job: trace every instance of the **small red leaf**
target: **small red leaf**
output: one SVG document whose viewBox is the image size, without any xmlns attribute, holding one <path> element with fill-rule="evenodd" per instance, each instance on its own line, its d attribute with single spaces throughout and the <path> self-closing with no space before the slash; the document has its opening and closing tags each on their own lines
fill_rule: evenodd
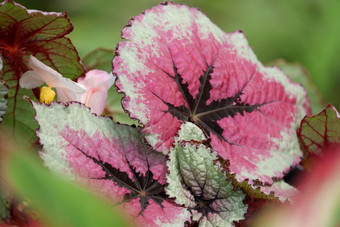
<svg viewBox="0 0 340 227">
<path fill-rule="evenodd" d="M 302 121 L 299 129 L 298 130 L 298 135 L 303 148 L 307 155 L 310 153 L 316 154 L 320 154 L 323 148 L 333 143 L 340 143 L 340 117 L 339 113 L 333 105 L 329 104 L 325 109 L 318 114 L 313 116 L 306 116 Z"/>
</svg>

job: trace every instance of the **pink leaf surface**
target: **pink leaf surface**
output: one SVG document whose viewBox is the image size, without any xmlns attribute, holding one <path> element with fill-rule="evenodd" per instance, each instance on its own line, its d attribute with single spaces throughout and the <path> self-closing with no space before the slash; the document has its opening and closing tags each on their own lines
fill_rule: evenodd
<svg viewBox="0 0 340 227">
<path fill-rule="evenodd" d="M 275 182 L 270 186 L 263 186 L 259 187 L 260 191 L 267 195 L 268 195 L 271 193 L 282 202 L 289 201 L 293 201 L 294 197 L 296 197 L 299 193 L 299 191 L 295 188 L 282 180 L 281 181 Z"/>
<path fill-rule="evenodd" d="M 183 223 L 190 218 L 190 213 L 184 208 L 178 206 L 166 196 L 164 188 L 166 183 L 165 175 L 167 170 L 165 157 L 161 154 L 152 150 L 145 144 L 144 139 L 138 129 L 125 125 L 116 124 L 109 118 L 101 117 L 91 114 L 89 109 L 78 103 L 71 103 L 67 106 L 57 103 L 53 103 L 49 106 L 32 102 L 37 114 L 36 118 L 41 128 L 37 133 L 43 146 L 41 157 L 49 168 L 70 177 L 81 184 L 89 186 L 97 193 L 104 196 L 114 204 L 118 204 L 126 208 L 138 226 L 160 226 Z"/>
<path fill-rule="evenodd" d="M 168 153 L 180 126 L 183 121 L 190 121 L 200 126 L 210 137 L 213 148 L 225 159 L 230 161 L 230 171 L 235 174 L 238 181 L 243 181 L 247 179 L 251 182 L 257 180 L 263 183 L 273 183 L 272 178 L 281 178 L 288 169 L 299 162 L 302 156 L 295 131 L 302 117 L 311 110 L 304 90 L 301 86 L 292 82 L 277 68 L 266 68 L 259 62 L 249 46 L 245 37 L 240 31 L 229 34 L 223 32 L 198 10 L 182 5 L 167 3 L 155 7 L 134 18 L 122 32 L 122 37 L 128 41 L 119 42 L 113 62 L 114 72 L 118 77 L 117 84 L 119 91 L 124 92 L 123 106 L 132 116 L 144 124 L 148 142 L 158 151 Z"/>
</svg>

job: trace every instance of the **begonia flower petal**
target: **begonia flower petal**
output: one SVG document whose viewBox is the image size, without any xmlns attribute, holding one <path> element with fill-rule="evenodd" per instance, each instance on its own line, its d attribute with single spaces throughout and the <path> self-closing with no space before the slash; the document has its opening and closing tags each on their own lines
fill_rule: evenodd
<svg viewBox="0 0 340 227">
<path fill-rule="evenodd" d="M 73 101 L 77 101 L 81 102 L 79 97 L 80 97 L 82 93 L 85 93 L 86 89 L 82 87 L 77 87 L 78 91 L 79 92 L 76 92 L 73 90 L 63 87 L 56 87 L 56 89 L 58 97 L 58 101 L 65 102 Z"/>
<path fill-rule="evenodd" d="M 77 94 L 85 93 L 86 91 L 86 87 L 67 78 L 62 77 L 55 83 L 55 87 L 64 89 L 69 90 Z"/>
<path fill-rule="evenodd" d="M 45 82 L 37 73 L 31 70 L 30 71 L 26 71 L 21 77 L 19 81 L 19 83 L 20 87 L 28 89 L 32 89 L 41 86 Z"/>
<path fill-rule="evenodd" d="M 106 89 L 106 90 L 110 88 L 113 84 L 115 80 L 115 77 L 111 74 L 113 73 L 110 74 L 105 71 L 101 70 L 92 70 L 88 72 L 87 72 L 85 77 L 83 77 L 79 78 L 77 82 L 83 85 L 88 88 L 96 88 L 99 90 Z"/>
<path fill-rule="evenodd" d="M 58 83 L 59 79 L 62 78 L 63 78 L 61 74 L 56 71 L 43 63 L 33 56 L 30 56 L 29 63 L 29 65 L 34 72 L 39 76 L 40 76 L 43 81 L 49 86 L 51 87 L 55 87 L 56 83 Z"/>
<path fill-rule="evenodd" d="M 98 91 L 92 94 L 90 99 L 89 100 L 88 106 L 91 108 L 91 112 L 96 114 L 99 115 L 104 111 L 106 104 L 107 97 L 108 95 L 107 91 Z"/>
<path fill-rule="evenodd" d="M 87 88 L 87 92 L 79 96 L 79 101 L 84 103 L 91 108 L 91 112 L 100 115 L 103 111 L 105 107 L 108 94 L 108 90 L 113 84 L 115 80 L 115 76 L 113 76 L 111 72 L 110 74 L 105 71 L 101 70 L 92 70 L 86 73 L 85 77 L 79 78 L 77 82 Z"/>
</svg>

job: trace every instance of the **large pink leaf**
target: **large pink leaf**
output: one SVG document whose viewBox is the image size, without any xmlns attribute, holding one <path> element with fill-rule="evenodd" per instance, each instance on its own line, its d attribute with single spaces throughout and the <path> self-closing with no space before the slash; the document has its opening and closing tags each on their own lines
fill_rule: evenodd
<svg viewBox="0 0 340 227">
<path fill-rule="evenodd" d="M 225 159 L 230 161 L 230 169 L 238 181 L 249 179 L 250 183 L 256 179 L 263 183 L 273 183 L 272 177 L 279 178 L 301 159 L 302 154 L 299 148 L 295 130 L 303 116 L 310 111 L 309 103 L 304 89 L 299 85 L 292 82 L 277 68 L 266 68 L 259 62 L 249 46 L 243 33 L 239 31 L 229 34 L 223 32 L 198 10 L 182 5 L 167 3 L 153 8 L 134 18 L 122 32 L 122 38 L 128 40 L 119 43 L 113 63 L 115 73 L 118 77 L 117 85 L 120 92 L 124 92 L 123 106 L 127 110 L 145 126 L 144 131 L 147 135 L 148 142 L 157 150 L 167 153 L 182 122 L 189 121 L 196 123 L 210 136 L 213 148 Z"/>
<path fill-rule="evenodd" d="M 165 157 L 161 154 L 152 150 L 145 144 L 144 139 L 138 129 L 127 125 L 115 124 L 112 119 L 91 114 L 89 109 L 78 103 L 69 103 L 68 107 L 63 104 L 54 103 L 49 106 L 32 102 L 36 113 L 36 118 L 40 127 L 37 133 L 43 146 L 41 156 L 47 166 L 53 170 L 61 173 L 85 185 L 89 186 L 96 192 L 104 196 L 113 204 L 121 204 L 130 214 L 139 226 L 159 226 L 183 223 L 190 218 L 190 213 L 184 208 L 180 207 L 167 197 L 165 193 L 166 175 L 167 170 Z"/>
</svg>

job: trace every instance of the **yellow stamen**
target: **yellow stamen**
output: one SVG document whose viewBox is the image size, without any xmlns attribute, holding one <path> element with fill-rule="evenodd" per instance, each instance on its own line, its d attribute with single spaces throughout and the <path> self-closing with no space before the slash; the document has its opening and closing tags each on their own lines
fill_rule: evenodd
<svg viewBox="0 0 340 227">
<path fill-rule="evenodd" d="M 45 86 L 41 88 L 40 95 L 40 101 L 41 103 L 50 104 L 54 99 L 56 94 L 55 91 L 53 91 L 51 87 L 45 87 Z"/>
</svg>

